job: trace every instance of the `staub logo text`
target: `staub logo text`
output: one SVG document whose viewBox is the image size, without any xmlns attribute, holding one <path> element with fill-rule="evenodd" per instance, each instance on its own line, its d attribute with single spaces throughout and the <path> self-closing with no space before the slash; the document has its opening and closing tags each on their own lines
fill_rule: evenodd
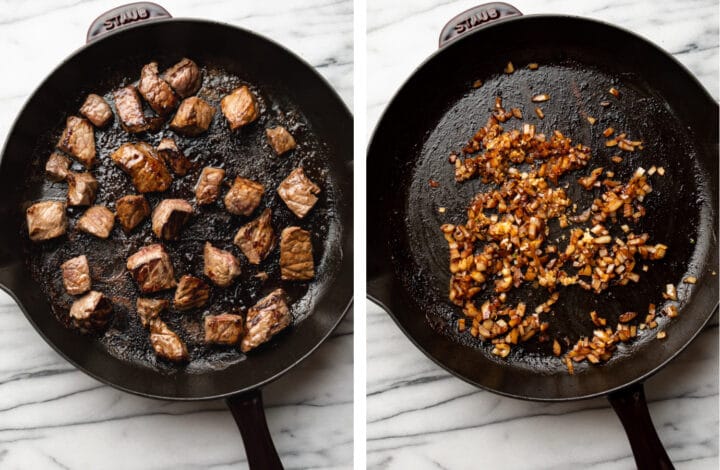
<svg viewBox="0 0 720 470">
<path fill-rule="evenodd" d="M 495 19 L 499 17 L 499 12 L 494 8 L 485 10 L 485 8 L 473 14 L 462 21 L 455 24 L 455 30 L 457 34 L 463 33 L 488 21 Z"/>
<path fill-rule="evenodd" d="M 131 23 L 149 18 L 150 14 L 145 8 L 134 8 L 132 9 L 124 10 L 116 16 L 109 18 L 104 21 L 104 26 L 106 31 L 109 31 L 126 24 Z"/>
</svg>

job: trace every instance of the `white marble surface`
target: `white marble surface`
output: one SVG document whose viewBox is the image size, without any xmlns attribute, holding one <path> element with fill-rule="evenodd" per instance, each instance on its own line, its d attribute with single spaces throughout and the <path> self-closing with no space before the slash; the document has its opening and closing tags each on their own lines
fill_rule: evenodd
<svg viewBox="0 0 720 470">
<path fill-rule="evenodd" d="M 534 469 L 590 468 L 607 470 L 635 468 L 631 452 L 620 423 L 604 399 L 562 404 L 540 404 L 509 399 L 476 389 L 439 368 L 414 347 L 382 310 L 370 303 L 367 314 L 368 467 L 380 469 L 466 469 L 477 468 Z M 718 469 L 718 333 L 716 325 L 705 332 L 678 359 L 646 383 L 651 414 L 671 458 L 680 469 Z M 636 31 L 671 52 L 695 74 L 717 100 L 718 94 L 718 8 L 716 0 L 667 2 L 635 1 L 510 0 L 523 13 L 564 13 L 598 18 Z M 368 0 L 368 133 L 372 131 L 388 100 L 411 73 L 437 46 L 438 33 L 447 20 L 460 12 L 482 2 L 469 0 L 458 1 L 408 0 L 389 2 Z"/>
<path fill-rule="evenodd" d="M 238 429 L 222 402 L 173 403 L 140 398 L 104 386 L 74 369 L 47 346 L 8 296 L 0 293 L 0 469 L 218 469 L 247 467 Z M 349 468 L 352 464 L 352 357 L 352 315 L 348 316 L 330 339 L 303 364 L 264 390 L 269 426 L 286 468 Z M 248 28 L 284 44 L 319 70 L 339 92 L 348 105 L 352 105 L 352 1 L 258 2 L 159 1 L 175 16 L 208 18 Z M 45 0 L 32 2 L 0 0 L 0 58 L 5 66 L 0 82 L 0 137 L 3 142 L 10 126 L 26 98 L 52 68 L 83 43 L 88 24 L 102 12 L 123 3 L 119 0 L 109 1 Z"/>
</svg>

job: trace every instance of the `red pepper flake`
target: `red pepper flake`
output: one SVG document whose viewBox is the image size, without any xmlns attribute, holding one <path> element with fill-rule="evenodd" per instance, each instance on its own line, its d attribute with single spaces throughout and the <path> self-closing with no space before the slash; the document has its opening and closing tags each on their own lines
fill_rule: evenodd
<svg viewBox="0 0 720 470">
<path fill-rule="evenodd" d="M 432 179 L 430 179 L 429 182 L 430 187 L 435 188 L 439 187 L 440 183 L 439 182 Z"/>
</svg>

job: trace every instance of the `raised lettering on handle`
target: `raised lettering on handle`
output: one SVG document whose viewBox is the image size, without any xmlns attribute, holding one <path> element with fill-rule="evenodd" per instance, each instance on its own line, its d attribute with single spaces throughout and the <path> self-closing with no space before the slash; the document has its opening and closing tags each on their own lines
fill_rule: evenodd
<svg viewBox="0 0 720 470">
<path fill-rule="evenodd" d="M 506 3 L 500 2 L 494 2 L 477 6 L 461 13 L 450 20 L 442 30 L 439 40 L 439 47 L 442 47 L 464 34 L 499 20 L 522 15 L 520 11 L 514 7 Z"/>
<path fill-rule="evenodd" d="M 171 18 L 170 13 L 162 7 L 154 3 L 148 2 L 138 2 L 121 6 L 108 11 L 101 15 L 93 22 L 88 30 L 86 40 L 88 43 L 124 27 L 140 22 L 164 18 Z"/>
</svg>

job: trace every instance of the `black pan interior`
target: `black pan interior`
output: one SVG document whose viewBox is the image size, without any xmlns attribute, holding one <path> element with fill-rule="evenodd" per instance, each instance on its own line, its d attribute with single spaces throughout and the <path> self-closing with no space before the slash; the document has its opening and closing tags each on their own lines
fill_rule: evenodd
<svg viewBox="0 0 720 470">
<path fill-rule="evenodd" d="M 692 76 L 651 44 L 617 28 L 588 20 L 560 17 L 526 17 L 497 24 L 455 42 L 425 62 L 395 97 L 378 126 L 369 150 L 368 174 L 372 176 L 368 188 L 369 245 L 386 248 L 368 253 L 369 293 L 386 306 L 417 345 L 439 363 L 472 383 L 509 395 L 540 399 L 583 397 L 611 390 L 646 374 L 671 357 L 700 329 L 717 302 L 717 281 L 710 273 L 717 270 L 717 106 Z M 488 346 L 456 328 L 462 312 L 447 299 L 449 277 L 447 244 L 438 228 L 444 223 L 465 223 L 466 209 L 474 194 L 489 188 L 477 180 L 456 184 L 448 155 L 459 150 L 488 119 L 496 96 L 502 96 L 504 108 L 521 107 L 525 121 L 534 124 L 547 135 L 556 129 L 593 150 L 593 158 L 586 171 L 568 175 L 562 185 L 598 166 L 614 171 L 617 179 L 627 180 L 637 167 L 664 166 L 667 175 L 652 177 L 653 192 L 645 201 L 648 215 L 634 229 L 636 233 L 649 232 L 653 239 L 671 247 L 663 260 L 650 263 L 639 284 L 613 288 L 598 297 L 579 288 L 565 288 L 549 319 L 552 335 L 571 344 L 594 329 L 588 313 L 595 309 L 614 326 L 618 315 L 626 311 L 647 312 L 649 301 L 663 306 L 662 292 L 666 283 L 678 284 L 682 312 L 678 320 L 659 326 L 668 330 L 668 339 L 660 343 L 650 331 L 631 344 L 621 346 L 609 363 L 599 367 L 577 366 L 575 376 L 569 376 L 563 364 L 549 353 L 549 345 L 532 341 L 503 360 L 490 355 Z M 630 154 L 622 151 L 623 164 L 611 163 L 610 157 L 619 153 L 618 148 L 606 149 L 602 132 L 608 126 L 646 143 L 644 150 Z M 511 301 L 523 300 L 533 307 L 547 299 L 547 291 L 521 287 L 509 296 Z M 572 187 L 569 193 L 582 211 L 597 195 Z M 550 101 L 537 105 L 529 99 L 540 92 L 550 94 Z M 689 274 L 702 280 L 693 287 L 680 281 Z M 502 72 L 509 59 L 517 70 L 510 76 Z M 521 121 L 513 119 L 503 124 L 506 129 L 522 127 Z M 622 92 L 618 99 L 607 92 L 612 85 Z M 539 62 L 539 71 L 526 69 L 529 62 Z M 535 106 L 543 108 L 545 119 L 536 117 Z M 471 86 L 477 78 L 484 82 L 479 89 Z M 592 127 L 587 120 L 587 115 L 599 120 Z M 431 179 L 440 183 L 436 189 L 428 186 Z"/>
<path fill-rule="evenodd" d="M 6 246 L 4 265 L 14 267 L 3 279 L 47 340 L 91 374 L 131 391 L 165 397 L 194 398 L 225 394 L 253 386 L 273 378 L 309 353 L 336 325 L 351 300 L 351 117 L 339 98 L 312 69 L 284 49 L 258 36 L 229 26 L 199 21 L 174 20 L 136 27 L 112 35 L 79 51 L 52 73 L 23 110 L 8 141 L 2 164 L 5 217 L 14 222 L 2 228 Z M 165 321 L 187 341 L 192 359 L 188 367 L 177 368 L 155 358 L 147 342 L 147 335 L 133 314 L 136 290 L 124 269 L 124 259 L 145 244 L 153 243 L 148 221 L 127 236 L 116 226 L 109 241 L 70 231 L 68 238 L 38 245 L 27 243 L 21 218 L 25 207 L 34 200 L 64 197 L 65 184 L 48 184 L 42 176 L 44 161 L 53 147 L 67 115 L 77 109 L 88 92 L 108 94 L 120 86 L 135 81 L 143 64 L 155 59 L 163 69 L 185 56 L 192 58 L 205 69 L 205 80 L 199 95 L 217 106 L 221 97 L 240 84 L 249 84 L 260 100 L 262 115 L 256 123 L 231 134 L 219 110 L 208 133 L 198 138 L 184 138 L 166 130 L 156 134 L 130 136 L 121 130 L 117 121 L 109 129 L 96 132 L 97 155 L 103 166 L 94 172 L 101 185 L 97 203 L 112 206 L 116 198 L 134 191 L 127 176 L 109 161 L 109 156 L 122 142 L 143 140 L 155 145 L 162 136 L 173 136 L 196 165 L 185 178 L 176 178 L 169 192 L 148 197 L 152 206 L 166 196 L 192 199 L 194 185 L 203 166 L 224 166 L 229 181 L 237 174 L 262 182 L 267 188 L 262 205 L 273 208 L 273 224 L 277 232 L 294 223 L 312 231 L 317 277 L 309 283 L 288 283 L 279 281 L 278 250 L 257 268 L 245 263 L 240 280 L 229 289 L 214 288 L 207 308 L 186 313 L 170 312 Z M 230 348 L 209 348 L 202 343 L 201 314 L 248 308 L 265 293 L 280 285 L 289 293 L 294 320 L 292 328 L 247 357 Z M 115 314 L 110 328 L 103 335 L 83 336 L 64 328 L 50 312 L 46 296 L 31 293 L 48 292 L 56 318 L 65 322 L 72 299 L 64 293 L 56 271 L 64 259 L 86 252 L 92 267 L 94 286 L 114 298 Z M 233 232 L 250 218 L 231 216 L 218 204 L 198 209 L 179 242 L 165 243 L 177 273 L 202 274 L 202 246 L 207 239 L 223 249 L 232 249 Z M 292 215 L 274 191 L 280 181 L 298 164 L 324 189 L 319 203 L 302 222 Z M 300 147 L 288 156 L 276 157 L 267 145 L 264 128 L 281 123 L 296 135 Z M 253 275 L 265 270 L 270 278 L 264 283 Z M 81 211 L 70 210 L 71 226 Z M 20 259 L 24 250 L 27 264 Z"/>
</svg>

